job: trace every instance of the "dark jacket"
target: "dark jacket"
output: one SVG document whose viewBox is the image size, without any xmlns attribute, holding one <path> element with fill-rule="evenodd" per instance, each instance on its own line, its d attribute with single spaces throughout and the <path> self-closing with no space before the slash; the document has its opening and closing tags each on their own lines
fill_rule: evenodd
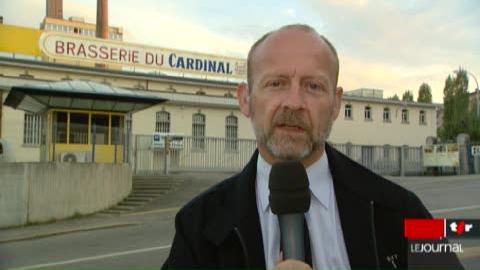
<svg viewBox="0 0 480 270">
<path fill-rule="evenodd" d="M 255 181 L 258 152 L 256 152 L 242 172 L 216 185 L 194 199 L 181 209 L 175 219 L 176 231 L 170 253 L 162 268 L 190 268 L 195 267 L 220 268 L 266 268 L 261 231 L 256 202 Z M 407 242 L 403 235 L 403 222 L 406 217 L 426 218 L 431 216 L 418 197 L 411 192 L 377 175 L 345 156 L 326 144 L 326 151 L 333 180 L 336 199 L 349 261 L 352 269 L 359 268 L 369 269 L 382 268 L 407 268 Z M 449 255 L 442 258 L 425 261 L 424 266 L 447 267 L 454 270 L 462 268 L 455 255 Z"/>
</svg>

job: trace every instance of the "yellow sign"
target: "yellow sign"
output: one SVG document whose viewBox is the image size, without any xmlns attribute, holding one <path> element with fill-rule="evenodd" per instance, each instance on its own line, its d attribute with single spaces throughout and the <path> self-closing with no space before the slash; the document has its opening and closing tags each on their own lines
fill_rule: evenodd
<svg viewBox="0 0 480 270">
<path fill-rule="evenodd" d="M 9 53 L 26 55 L 33 56 L 40 56 L 41 54 L 37 44 L 42 31 L 37 29 L 16 26 L 3 24 L 0 24 L 0 52 L 5 52 Z"/>
<path fill-rule="evenodd" d="M 94 63 L 111 64 L 127 66 L 150 68 L 180 73 L 187 73 L 198 74 L 217 77 L 225 77 L 241 79 L 246 78 L 246 59 L 223 57 L 212 55 L 155 47 L 110 40 L 97 39 L 97 38 L 53 32 L 44 32 L 39 40 L 39 45 L 42 52 L 47 56 L 54 59 L 60 59 L 74 61 L 85 61 Z"/>
</svg>

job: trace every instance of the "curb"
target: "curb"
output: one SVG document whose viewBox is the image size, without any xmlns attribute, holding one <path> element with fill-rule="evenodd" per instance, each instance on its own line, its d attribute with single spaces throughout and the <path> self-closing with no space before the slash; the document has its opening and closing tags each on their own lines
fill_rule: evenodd
<svg viewBox="0 0 480 270">
<path fill-rule="evenodd" d="M 88 226 L 84 226 L 79 228 L 59 230 L 51 232 L 39 233 L 24 236 L 12 237 L 13 238 L 0 239 L 0 244 L 5 243 L 21 241 L 29 240 L 48 237 L 53 236 L 66 234 L 78 232 L 98 230 L 112 228 L 141 225 L 143 223 L 137 222 L 131 222 L 127 223 L 116 223 L 100 225 Z"/>
<path fill-rule="evenodd" d="M 118 215 L 121 216 L 132 216 L 150 214 L 161 213 L 172 212 L 176 212 L 180 210 L 182 208 L 180 207 L 172 207 L 170 208 L 166 208 L 150 210 L 133 212 L 129 212 Z"/>
</svg>

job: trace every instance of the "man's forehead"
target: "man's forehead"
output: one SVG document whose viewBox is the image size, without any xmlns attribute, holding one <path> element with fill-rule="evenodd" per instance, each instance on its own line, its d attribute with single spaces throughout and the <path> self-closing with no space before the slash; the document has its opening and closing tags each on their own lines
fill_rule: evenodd
<svg viewBox="0 0 480 270">
<path fill-rule="evenodd" d="M 295 57 L 307 58 L 307 61 L 314 61 L 317 63 L 321 63 L 334 71 L 336 64 L 336 60 L 325 41 L 317 34 L 313 32 L 308 32 L 302 29 L 285 29 L 274 33 L 258 46 L 253 55 L 252 60 L 252 69 L 256 68 L 253 66 L 262 67 L 262 73 L 267 72 L 282 73 L 284 74 L 291 73 L 298 68 L 289 65 L 288 70 L 284 70 L 283 66 L 278 66 L 279 63 L 286 63 L 282 56 L 292 55 Z M 290 60 L 293 58 L 285 58 Z M 269 71 L 265 70 L 266 67 Z"/>
<path fill-rule="evenodd" d="M 254 62 L 268 60 L 265 58 L 278 57 L 284 55 L 297 53 L 298 54 L 309 54 L 324 61 L 326 56 L 332 63 L 336 63 L 335 57 L 330 50 L 327 43 L 316 33 L 302 29 L 288 28 L 286 29 L 281 29 L 273 33 L 264 40 L 256 49 L 253 53 L 252 62 L 257 64 Z"/>
<path fill-rule="evenodd" d="M 324 40 L 316 33 L 302 29 L 292 28 L 281 29 L 274 32 L 269 36 L 259 45 L 255 51 L 257 53 L 267 50 L 267 51 L 276 50 L 299 50 L 305 45 L 305 41 L 308 40 L 309 41 L 308 45 L 318 48 L 320 50 L 328 49 L 328 46 Z"/>
</svg>

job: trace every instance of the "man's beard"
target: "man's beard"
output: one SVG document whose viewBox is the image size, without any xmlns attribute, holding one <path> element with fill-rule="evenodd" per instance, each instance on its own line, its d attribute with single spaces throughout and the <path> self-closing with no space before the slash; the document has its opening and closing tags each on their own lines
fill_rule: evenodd
<svg viewBox="0 0 480 270">
<path fill-rule="evenodd" d="M 270 155 L 281 161 L 300 161 L 324 145 L 331 131 L 333 121 L 331 117 L 332 112 L 329 113 L 326 127 L 315 135 L 312 128 L 300 113 L 290 110 L 285 110 L 277 114 L 272 121 L 271 129 L 266 132 L 261 127 L 257 127 L 255 121 L 255 113 L 252 109 L 252 122 L 254 131 L 259 145 L 265 146 Z M 288 136 L 279 134 L 274 132 L 275 127 L 279 125 L 298 126 L 304 130 L 304 136 Z"/>
</svg>

